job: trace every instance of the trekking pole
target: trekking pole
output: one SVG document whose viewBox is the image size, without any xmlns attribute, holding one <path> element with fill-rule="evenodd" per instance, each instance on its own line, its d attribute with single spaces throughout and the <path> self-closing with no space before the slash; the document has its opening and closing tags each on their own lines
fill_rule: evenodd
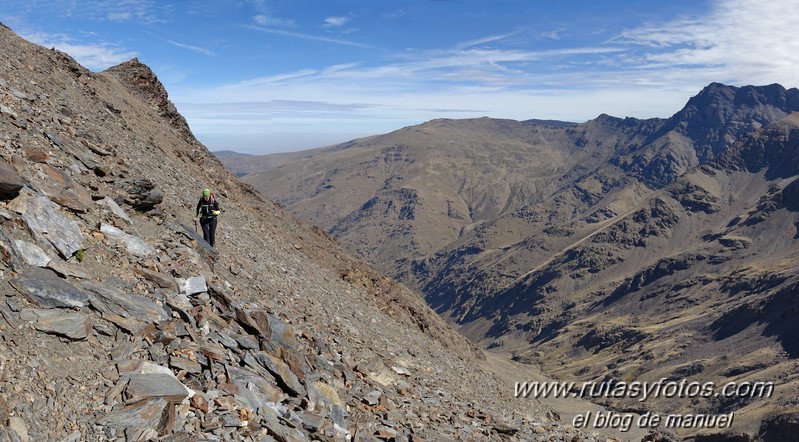
<svg viewBox="0 0 799 442">
<path fill-rule="evenodd" d="M 195 231 L 197 233 L 199 233 L 197 225 L 197 219 L 195 217 L 194 221 Z"/>
</svg>

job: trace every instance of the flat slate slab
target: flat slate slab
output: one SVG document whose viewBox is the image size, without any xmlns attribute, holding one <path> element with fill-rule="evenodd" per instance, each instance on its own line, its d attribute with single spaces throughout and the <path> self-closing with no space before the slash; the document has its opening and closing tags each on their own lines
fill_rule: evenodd
<svg viewBox="0 0 799 442">
<path fill-rule="evenodd" d="M 131 403 L 143 400 L 160 398 L 172 403 L 178 403 L 193 394 L 168 368 L 145 360 L 124 360 L 117 364 L 120 375 L 128 375 L 130 379 L 125 390 L 127 402 Z"/>
<path fill-rule="evenodd" d="M 22 257 L 26 264 L 34 266 L 43 267 L 47 266 L 51 259 L 41 248 L 34 244 L 23 240 L 14 240 L 13 243 L 14 248 L 17 254 Z"/>
<path fill-rule="evenodd" d="M 141 296 L 126 292 L 108 283 L 100 284 L 89 281 L 83 281 L 80 285 L 85 291 L 88 296 L 88 301 L 94 309 L 102 313 L 108 314 L 112 314 L 145 322 L 156 323 L 168 320 L 169 316 L 163 308 L 150 299 Z"/>
<path fill-rule="evenodd" d="M 19 276 L 9 282 L 31 302 L 43 308 L 78 308 L 88 305 L 89 296 L 81 289 L 74 286 L 65 280 L 60 278 L 52 270 L 36 267 L 30 267 Z"/>
<path fill-rule="evenodd" d="M 171 403 L 179 403 L 191 395 L 191 391 L 184 385 L 172 374 L 160 373 L 149 373 L 145 374 L 132 374 L 126 389 L 127 401 L 131 403 L 147 399 L 161 398 Z"/>
<path fill-rule="evenodd" d="M 166 407 L 171 406 L 168 401 L 161 399 L 152 400 L 126 406 L 112 412 L 104 416 L 97 421 L 98 424 L 118 429 L 133 434 L 138 434 L 146 430 L 153 430 L 156 434 L 163 431 L 166 426 L 166 415 L 165 411 Z"/>
<path fill-rule="evenodd" d="M 23 319 L 29 319 L 34 320 L 33 324 L 34 328 L 45 333 L 61 336 L 73 340 L 86 340 L 92 331 L 92 324 L 89 315 L 78 312 L 65 311 L 57 309 L 24 309 L 22 315 Z"/>
<path fill-rule="evenodd" d="M 66 259 L 70 258 L 77 250 L 81 249 L 84 238 L 78 223 L 62 215 L 60 206 L 45 196 L 23 192 L 8 204 L 8 208 L 20 214 L 30 230 L 37 236 L 51 243 L 58 251 L 61 256 Z"/>
<path fill-rule="evenodd" d="M 208 291 L 207 283 L 203 276 L 195 276 L 197 277 L 183 278 L 178 278 L 179 290 L 181 294 L 192 295 Z"/>
<path fill-rule="evenodd" d="M 139 257 L 145 257 L 154 254 L 156 250 L 139 237 L 125 233 L 125 232 L 111 225 L 102 223 L 100 227 L 100 232 L 104 234 L 106 240 L 109 244 L 122 247 L 130 254 Z"/>
</svg>

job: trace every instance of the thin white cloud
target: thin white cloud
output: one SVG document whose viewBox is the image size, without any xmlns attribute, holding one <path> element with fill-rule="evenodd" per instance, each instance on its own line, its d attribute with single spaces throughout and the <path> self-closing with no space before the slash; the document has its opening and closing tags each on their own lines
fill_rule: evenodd
<svg viewBox="0 0 799 442">
<path fill-rule="evenodd" d="M 40 33 L 22 34 L 22 36 L 32 42 L 45 47 L 53 47 L 63 52 L 67 53 L 82 65 L 91 70 L 102 70 L 131 59 L 137 56 L 137 52 L 125 50 L 108 43 L 84 44 L 75 44 L 73 39 L 63 35 Z"/>
<path fill-rule="evenodd" d="M 540 37 L 550 40 L 557 41 L 562 39 L 563 37 L 563 33 L 565 30 L 565 28 L 560 28 L 558 29 L 542 33 Z"/>
<path fill-rule="evenodd" d="M 209 49 L 196 46 L 182 43 L 176 42 L 172 40 L 165 40 L 169 43 L 177 47 L 178 47 L 200 53 L 210 56 L 216 56 L 216 53 Z"/>
<path fill-rule="evenodd" d="M 257 26 L 245 26 L 247 28 L 261 32 L 270 33 L 290 37 L 310 40 L 349 46 L 373 49 L 374 47 L 370 45 L 344 40 L 315 35 L 296 32 Z"/>
<path fill-rule="evenodd" d="M 248 80 L 233 85 L 225 86 L 221 86 L 224 88 L 228 87 L 239 88 L 241 87 L 246 88 L 261 86 L 271 84 L 277 84 L 313 75 L 317 73 L 317 71 L 313 69 L 306 69 L 304 70 L 271 76 L 257 78 Z"/>
<path fill-rule="evenodd" d="M 260 14 L 253 17 L 253 19 L 258 25 L 265 26 L 294 27 L 296 26 L 296 21 L 291 19 L 286 19 L 274 17 L 266 14 Z"/>
<path fill-rule="evenodd" d="M 518 34 L 519 31 L 515 31 L 510 33 L 497 35 L 487 36 L 482 38 L 466 41 L 461 43 L 456 46 L 457 49 L 466 49 L 471 47 L 483 45 L 489 43 L 500 41 L 506 39 L 511 36 Z"/>
<path fill-rule="evenodd" d="M 324 26 L 331 27 L 337 27 L 342 26 L 351 20 L 351 17 L 337 16 L 333 16 L 325 18 L 324 22 Z"/>
<path fill-rule="evenodd" d="M 110 12 L 105 16 L 109 19 L 107 20 L 116 21 L 126 21 L 130 20 L 133 16 L 133 14 L 129 12 Z"/>
</svg>

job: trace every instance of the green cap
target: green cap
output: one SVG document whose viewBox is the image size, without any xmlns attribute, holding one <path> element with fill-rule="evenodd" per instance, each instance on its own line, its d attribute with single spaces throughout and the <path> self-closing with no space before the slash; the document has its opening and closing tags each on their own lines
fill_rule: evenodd
<svg viewBox="0 0 799 442">
<path fill-rule="evenodd" d="M 206 188 L 204 189 L 203 190 L 203 196 L 205 197 L 209 197 L 211 193 L 210 189 Z"/>
</svg>

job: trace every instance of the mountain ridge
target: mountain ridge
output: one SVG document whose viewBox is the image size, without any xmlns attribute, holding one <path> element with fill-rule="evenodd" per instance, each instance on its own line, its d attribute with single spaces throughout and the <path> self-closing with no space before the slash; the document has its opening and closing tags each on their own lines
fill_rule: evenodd
<svg viewBox="0 0 799 442">
<path fill-rule="evenodd" d="M 788 337 L 799 333 L 788 325 L 794 316 L 791 298 L 799 267 L 791 252 L 799 235 L 796 207 L 796 130 L 799 90 L 778 85 L 733 87 L 712 82 L 670 118 L 641 120 L 603 115 L 584 123 L 554 127 L 507 120 L 436 120 L 379 136 L 347 143 L 346 154 L 336 150 L 307 152 L 306 157 L 243 179 L 341 240 L 348 248 L 382 270 L 424 293 L 428 303 L 479 345 L 508 353 L 516 360 L 540 365 L 549 373 L 563 380 L 646 379 L 685 377 L 692 379 L 780 379 L 782 392 L 778 399 L 732 403 L 657 400 L 648 404 L 662 411 L 738 412 L 740 431 L 754 437 L 771 415 L 798 411 L 789 398 L 796 387 L 797 362 Z M 641 404 L 622 400 L 615 406 L 642 411 Z M 736 369 L 726 353 L 734 354 L 746 368 Z M 768 320 L 760 321 L 755 311 L 768 311 Z"/>
</svg>

